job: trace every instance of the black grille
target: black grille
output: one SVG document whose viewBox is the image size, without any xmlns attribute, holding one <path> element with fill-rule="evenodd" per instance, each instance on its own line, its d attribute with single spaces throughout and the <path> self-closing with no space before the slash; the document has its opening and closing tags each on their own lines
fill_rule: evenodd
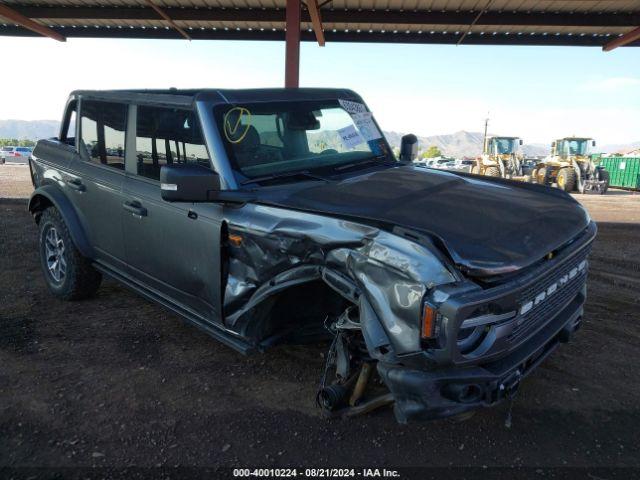
<svg viewBox="0 0 640 480">
<path fill-rule="evenodd" d="M 548 297 L 540 304 L 535 306 L 522 317 L 517 318 L 515 326 L 509 337 L 509 341 L 516 341 L 533 329 L 542 326 L 556 314 L 561 308 L 578 294 L 586 281 L 587 269 L 584 269 L 571 279 L 557 291 Z M 518 305 L 521 306 L 527 302 L 535 299 L 538 294 L 545 291 L 553 284 L 558 281 L 587 258 L 590 248 L 588 248 L 543 278 L 540 282 L 536 282 L 522 291 L 518 298 Z"/>
</svg>

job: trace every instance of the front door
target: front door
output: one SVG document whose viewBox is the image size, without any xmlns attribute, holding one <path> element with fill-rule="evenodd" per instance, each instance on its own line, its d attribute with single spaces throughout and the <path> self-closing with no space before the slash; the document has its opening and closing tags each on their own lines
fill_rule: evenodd
<svg viewBox="0 0 640 480">
<path fill-rule="evenodd" d="M 198 206 L 185 202 L 166 202 L 161 197 L 159 174 L 163 164 L 175 162 L 185 163 L 189 162 L 210 165 L 206 149 L 203 144 L 195 115 L 190 110 L 138 106 L 135 117 L 136 127 L 136 165 L 128 167 L 123 189 L 122 222 L 125 241 L 126 256 L 131 275 L 155 292 L 168 297 L 182 308 L 209 322 L 220 322 L 221 303 L 220 284 L 220 240 L 222 207 L 212 207 L 219 215 L 200 215 Z"/>
</svg>

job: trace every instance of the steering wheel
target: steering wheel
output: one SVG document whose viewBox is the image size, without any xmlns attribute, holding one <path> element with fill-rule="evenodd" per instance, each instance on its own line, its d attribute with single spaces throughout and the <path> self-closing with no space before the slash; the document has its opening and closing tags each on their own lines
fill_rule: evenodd
<svg viewBox="0 0 640 480">
<path fill-rule="evenodd" d="M 334 154 L 338 154 L 338 151 L 335 149 L 328 149 L 324 150 L 319 154 L 323 155 Z"/>
</svg>

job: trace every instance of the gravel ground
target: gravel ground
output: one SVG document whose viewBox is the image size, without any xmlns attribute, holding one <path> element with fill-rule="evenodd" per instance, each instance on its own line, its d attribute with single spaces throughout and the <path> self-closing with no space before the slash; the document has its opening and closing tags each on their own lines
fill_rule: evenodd
<svg viewBox="0 0 640 480">
<path fill-rule="evenodd" d="M 195 467 L 256 466 L 358 466 L 597 467 L 640 467 L 637 437 L 640 424 L 639 322 L 640 292 L 640 195 L 614 194 L 581 198 L 601 228 L 592 257 L 589 297 L 584 324 L 572 343 L 561 347 L 526 380 L 513 407 L 513 425 L 505 428 L 506 404 L 483 410 L 462 424 L 446 420 L 398 426 L 389 408 L 352 420 L 324 420 L 312 401 L 323 362 L 324 346 L 279 347 L 264 354 L 244 357 L 113 282 L 106 280 L 95 299 L 70 304 L 56 300 L 46 291 L 36 253 L 36 229 L 22 202 L 0 200 L 0 438 L 0 478 L 4 467 L 64 467 L 191 466 Z M 0 194 L 6 196 L 7 186 L 0 175 Z M 20 478 L 20 469 L 9 473 Z"/>
</svg>

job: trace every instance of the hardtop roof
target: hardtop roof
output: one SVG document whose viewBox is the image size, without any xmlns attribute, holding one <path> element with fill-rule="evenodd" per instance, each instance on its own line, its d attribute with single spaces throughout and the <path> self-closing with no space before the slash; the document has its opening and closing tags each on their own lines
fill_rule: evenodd
<svg viewBox="0 0 640 480">
<path fill-rule="evenodd" d="M 277 101 L 293 101 L 343 99 L 362 102 L 361 97 L 353 91 L 346 89 L 312 88 L 282 88 L 260 89 L 213 89 L 209 88 L 195 89 L 171 89 L 137 89 L 115 90 L 76 90 L 71 93 L 71 97 L 79 96 L 108 101 L 113 101 L 131 103 L 156 104 L 180 107 L 191 107 L 196 101 L 208 101 L 219 104 L 253 103 Z"/>
</svg>

